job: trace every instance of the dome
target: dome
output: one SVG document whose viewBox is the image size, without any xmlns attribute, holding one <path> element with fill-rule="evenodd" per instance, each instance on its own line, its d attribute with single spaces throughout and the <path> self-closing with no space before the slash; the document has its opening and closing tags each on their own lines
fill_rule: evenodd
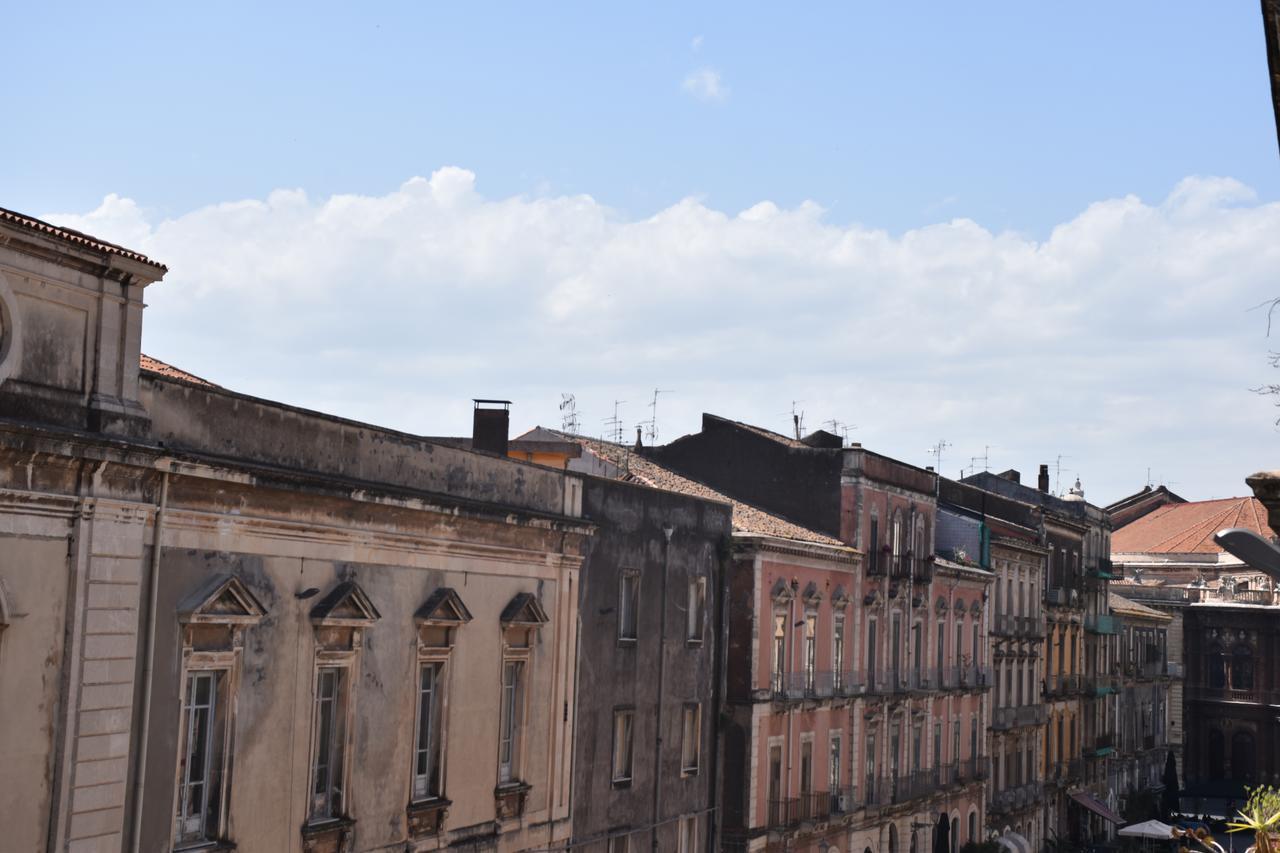
<svg viewBox="0 0 1280 853">
<path fill-rule="evenodd" d="M 1069 488 L 1067 493 L 1063 499 L 1069 501 L 1084 501 L 1084 493 L 1079 478 L 1077 478 L 1073 487 Z"/>
</svg>

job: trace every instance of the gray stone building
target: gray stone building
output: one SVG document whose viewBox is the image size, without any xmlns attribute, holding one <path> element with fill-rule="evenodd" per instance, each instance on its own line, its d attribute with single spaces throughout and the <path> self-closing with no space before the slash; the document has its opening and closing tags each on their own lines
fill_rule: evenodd
<svg viewBox="0 0 1280 853">
<path fill-rule="evenodd" d="M 20 851 L 217 850 L 262 851 L 519 850 L 565 844 L 571 836 L 580 571 L 596 525 L 584 518 L 582 477 L 237 394 L 156 362 L 140 369 L 143 289 L 163 276 L 164 267 L 126 249 L 0 210 L 0 691 L 1 847 Z"/>
</svg>

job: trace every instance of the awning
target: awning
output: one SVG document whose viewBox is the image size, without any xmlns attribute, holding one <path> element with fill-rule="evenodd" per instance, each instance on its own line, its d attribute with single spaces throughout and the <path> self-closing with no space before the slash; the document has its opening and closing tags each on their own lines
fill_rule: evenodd
<svg viewBox="0 0 1280 853">
<path fill-rule="evenodd" d="M 1168 840 L 1173 839 L 1172 826 L 1157 820 L 1149 820 L 1144 822 L 1127 826 L 1119 830 L 1119 836 L 1150 838 Z"/>
<path fill-rule="evenodd" d="M 1023 836 L 1017 832 L 1009 831 L 997 839 L 998 844 L 1010 853 L 1032 853 L 1031 846 L 1028 840 Z"/>
<path fill-rule="evenodd" d="M 1124 819 L 1111 810 L 1107 805 L 1087 792 L 1070 793 L 1072 799 L 1095 814 L 1112 823 L 1117 824 L 1125 823 Z"/>
</svg>

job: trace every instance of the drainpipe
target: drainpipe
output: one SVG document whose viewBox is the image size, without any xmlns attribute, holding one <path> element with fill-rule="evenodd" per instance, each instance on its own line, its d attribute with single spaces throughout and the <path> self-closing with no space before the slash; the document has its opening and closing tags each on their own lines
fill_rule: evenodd
<svg viewBox="0 0 1280 853">
<path fill-rule="evenodd" d="M 712 703 L 708 711 L 713 714 L 712 723 L 713 742 L 712 763 L 709 782 L 709 806 L 707 834 L 708 839 L 707 850 L 717 850 L 722 823 L 722 814 L 718 807 L 722 799 L 723 781 L 721 777 L 724 746 L 720 710 L 723 706 L 723 697 L 727 689 L 727 648 L 728 628 L 729 568 L 732 551 L 728 550 L 726 555 L 717 558 L 717 593 L 712 655 L 714 677 Z M 725 548 L 732 548 L 727 542 Z"/>
<path fill-rule="evenodd" d="M 660 797 L 662 778 L 661 770 L 663 710 L 665 677 L 666 616 L 668 604 L 667 597 L 668 576 L 670 565 L 670 551 L 673 528 L 668 522 L 662 529 L 665 538 L 663 568 L 660 587 L 660 622 L 658 656 L 658 690 L 657 697 L 654 775 L 651 842 L 653 851 L 659 851 Z"/>
<path fill-rule="evenodd" d="M 148 747 L 150 715 L 155 647 L 155 632 L 162 528 L 166 511 L 169 480 L 169 471 L 164 469 L 161 473 L 161 483 L 159 501 L 155 518 L 150 566 L 148 605 L 145 615 L 146 623 L 146 648 L 142 678 L 143 690 L 139 728 L 140 740 L 133 795 L 131 845 L 132 853 L 139 853 L 142 818 L 142 802 Z"/>
</svg>

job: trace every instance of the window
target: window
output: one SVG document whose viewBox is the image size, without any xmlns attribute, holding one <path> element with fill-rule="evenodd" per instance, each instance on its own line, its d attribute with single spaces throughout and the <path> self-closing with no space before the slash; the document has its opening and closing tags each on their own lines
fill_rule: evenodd
<svg viewBox="0 0 1280 853">
<path fill-rule="evenodd" d="M 215 575 L 177 607 L 181 630 L 181 656 L 178 746 L 173 836 L 178 847 L 201 845 L 225 839 L 231 780 L 231 744 L 234 725 L 236 690 L 245 629 L 258 623 L 266 611 L 246 586 L 231 575 Z M 7 611 L 0 599 L 0 629 Z"/>
<path fill-rule="evenodd" d="M 832 640 L 832 662 L 834 687 L 838 691 L 844 688 L 844 651 L 845 639 L 844 635 L 845 621 L 845 613 L 836 611 L 833 615 Z"/>
<path fill-rule="evenodd" d="M 226 672 L 219 670 L 188 672 L 183 699 L 177 813 L 176 840 L 181 844 L 217 840 L 222 798 L 221 782 L 225 756 L 224 726 L 226 689 Z"/>
<path fill-rule="evenodd" d="M 894 613 L 891 618 L 891 670 L 892 682 L 895 688 L 902 687 L 901 674 L 902 630 L 900 614 Z"/>
<path fill-rule="evenodd" d="M 706 578 L 698 577 L 690 581 L 687 616 L 687 640 L 691 643 L 699 643 L 703 640 L 706 600 Z"/>
<path fill-rule="evenodd" d="M 786 656 L 785 652 L 786 630 L 786 616 L 784 612 L 774 614 L 774 629 L 772 662 L 773 692 L 781 694 L 784 689 L 784 677 L 786 670 Z"/>
<path fill-rule="evenodd" d="M 782 749 L 780 745 L 771 744 L 769 748 L 769 768 L 768 795 L 770 801 L 777 801 L 782 799 Z"/>
<path fill-rule="evenodd" d="M 441 722 L 440 717 L 442 685 L 441 677 L 443 665 L 439 663 L 425 663 L 420 666 L 417 717 L 417 736 L 415 748 L 412 793 L 415 800 L 441 796 L 440 777 Z"/>
<path fill-rule="evenodd" d="M 609 853 L 630 853 L 629 840 L 629 836 L 625 835 L 618 835 L 610 838 L 608 849 Z"/>
<path fill-rule="evenodd" d="M 627 570 L 622 573 L 619 582 L 618 626 L 618 640 L 623 641 L 633 641 L 637 639 L 638 624 L 637 617 L 640 578 L 639 573 L 633 570 Z"/>
<path fill-rule="evenodd" d="M 840 733 L 834 731 L 830 736 L 828 771 L 828 790 L 833 796 L 837 795 L 841 787 L 841 755 L 842 737 Z"/>
<path fill-rule="evenodd" d="M 868 549 L 869 561 L 869 574 L 877 574 L 881 567 L 880 559 L 879 518 L 873 515 L 870 521 L 870 544 Z"/>
<path fill-rule="evenodd" d="M 679 819 L 679 853 L 697 853 L 698 849 L 697 819 L 695 815 Z"/>
<path fill-rule="evenodd" d="M 499 783 L 508 783 L 518 779 L 518 750 L 522 719 L 522 695 L 524 668 L 524 661 L 509 660 L 503 662 L 500 708 L 499 753 Z"/>
<path fill-rule="evenodd" d="M 877 650 L 876 646 L 877 632 L 877 619 L 869 619 L 868 624 L 867 665 L 868 689 L 874 691 L 877 686 Z"/>
<path fill-rule="evenodd" d="M 876 788 L 875 782 L 876 778 L 876 734 L 873 728 L 868 733 L 866 737 L 864 764 L 865 787 L 868 805 L 874 803 L 875 799 L 874 793 Z"/>
<path fill-rule="evenodd" d="M 806 614 L 804 626 L 805 632 L 805 657 L 804 662 L 805 688 L 811 695 L 815 689 L 816 669 L 817 615 L 811 611 Z"/>
<path fill-rule="evenodd" d="M 614 710 L 613 758 L 612 763 L 613 767 L 612 778 L 614 783 L 629 783 L 632 777 L 633 745 L 634 710 L 629 708 Z"/>
<path fill-rule="evenodd" d="M 913 652 L 914 658 L 913 662 L 915 679 L 917 685 L 923 685 L 926 681 L 923 667 L 924 659 L 923 636 L 923 625 L 918 621 L 913 624 Z"/>
<path fill-rule="evenodd" d="M 312 766 L 311 817 L 314 821 L 341 817 L 344 811 L 347 716 L 348 705 L 347 674 L 345 667 L 324 666 L 317 669 L 313 725 L 314 740 Z"/>
<path fill-rule="evenodd" d="M 701 744 L 701 706 L 698 702 L 684 705 L 683 714 L 682 737 L 682 774 L 687 775 L 695 774 L 699 771 Z"/>
<path fill-rule="evenodd" d="M 808 794 L 812 793 L 813 787 L 813 747 L 812 734 L 807 739 L 801 740 L 800 775 L 799 785 L 801 798 L 805 799 Z"/>
</svg>

